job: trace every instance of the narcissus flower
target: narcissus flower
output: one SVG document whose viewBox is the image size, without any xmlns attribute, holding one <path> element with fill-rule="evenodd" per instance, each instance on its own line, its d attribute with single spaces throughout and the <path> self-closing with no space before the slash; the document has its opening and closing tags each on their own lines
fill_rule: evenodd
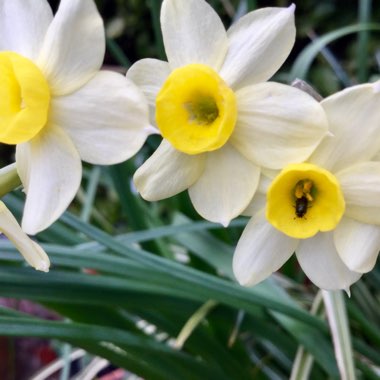
<svg viewBox="0 0 380 380">
<path fill-rule="evenodd" d="M 81 181 L 81 159 L 94 164 L 111 164 L 123 161 L 137 152 L 144 142 L 149 131 L 148 106 L 142 93 L 131 81 L 119 74 L 107 71 L 98 72 L 104 58 L 105 40 L 103 24 L 93 0 L 62 0 L 55 18 L 46 0 L 0 0 L 0 142 L 7 144 L 17 144 L 16 157 L 17 169 L 27 195 L 22 223 L 23 229 L 28 233 L 33 234 L 47 227 L 60 216 L 75 196 Z"/>
<path fill-rule="evenodd" d="M 137 171 L 134 178 L 137 189 L 145 199 L 152 201 L 166 198 L 188 189 L 191 200 L 198 212 L 206 219 L 227 225 L 231 219 L 240 214 L 251 200 L 258 186 L 261 167 L 279 169 L 288 163 L 302 161 L 309 156 L 327 132 L 327 122 L 321 106 L 308 95 L 292 87 L 267 81 L 280 67 L 290 52 L 295 39 L 294 6 L 287 8 L 266 8 L 249 13 L 240 19 L 226 32 L 220 18 L 204 0 L 163 0 L 161 14 L 161 25 L 168 62 L 151 59 L 144 59 L 134 64 L 126 75 L 142 88 L 149 101 L 151 120 L 156 124 L 163 137 L 163 141 L 157 150 Z"/>
<path fill-rule="evenodd" d="M 302 268 L 311 281 L 322 289 L 345 289 L 374 267 L 380 247 L 380 162 L 373 161 L 380 149 L 380 82 L 352 87 L 331 96 L 321 102 L 329 121 L 330 130 L 333 135 L 325 138 L 310 157 L 307 163 L 291 164 L 285 167 L 267 187 L 265 208 L 255 214 L 246 227 L 238 243 L 233 261 L 233 267 L 236 278 L 243 285 L 253 285 L 263 280 L 282 266 L 294 252 Z M 250 210 L 259 210 L 263 195 L 254 198 L 250 206 Z"/>
<path fill-rule="evenodd" d="M 21 228 L 15 218 L 5 205 L 4 203 L 0 201 L 0 233 L 3 233 L 15 246 L 24 257 L 29 264 L 37 270 L 48 272 L 50 264 L 49 258 L 43 249 L 35 242 L 30 239 Z"/>
</svg>

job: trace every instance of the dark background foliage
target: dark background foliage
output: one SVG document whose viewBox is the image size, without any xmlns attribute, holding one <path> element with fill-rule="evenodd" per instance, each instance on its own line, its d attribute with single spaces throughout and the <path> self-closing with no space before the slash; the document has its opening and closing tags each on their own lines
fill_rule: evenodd
<svg viewBox="0 0 380 380">
<path fill-rule="evenodd" d="M 62 342 L 81 347 L 93 354 L 106 357 L 116 366 L 125 368 L 148 379 L 285 379 L 289 377 L 298 345 L 303 345 L 313 355 L 315 362 L 310 379 L 339 378 L 326 320 L 307 314 L 317 291 L 304 276 L 295 261 L 290 260 L 276 281 L 251 289 L 242 289 L 234 284 L 231 274 L 231 255 L 246 220 L 237 220 L 227 230 L 202 221 L 193 209 L 185 193 L 161 202 L 147 203 L 134 193 L 130 181 L 135 168 L 156 148 L 159 138 L 153 137 L 135 158 L 125 163 L 107 168 L 86 165 L 81 189 L 69 212 L 58 222 L 37 237 L 45 246 L 54 264 L 51 273 L 44 276 L 22 267 L 22 261 L 13 248 L 4 241 L 0 241 L 0 295 L 8 309 L 0 309 L 0 379 L 5 380 L 24 380 L 55 356 L 62 357 L 68 348 Z M 138 59 L 149 57 L 165 59 L 159 24 L 160 0 L 96 0 L 97 6 L 104 19 L 107 35 L 106 67 L 123 72 Z M 305 78 L 322 96 L 327 96 L 347 86 L 379 78 L 380 46 L 379 30 L 352 34 L 335 39 L 317 55 Z M 293 51 L 274 80 L 288 83 L 297 61 L 312 41 L 349 25 L 380 21 L 380 1 L 306 0 L 296 2 L 297 39 Z M 355 361 L 359 377 L 363 379 L 378 378 L 380 339 L 379 319 L 380 269 L 378 267 L 352 288 L 352 299 L 346 299 L 355 350 Z M 290 1 L 210 0 L 210 4 L 217 10 L 227 28 L 239 14 L 264 6 L 290 6 Z M 200 314 L 202 318 L 180 351 L 170 348 L 170 338 L 176 337 L 189 319 Z M 5 198 L 7 205 L 20 217 L 23 195 L 17 191 Z M 14 161 L 14 147 L 2 145 L 0 149 L 1 167 Z M 142 320 L 155 329 L 153 335 L 135 324 Z M 28 301 L 15 301 L 12 297 L 41 303 L 51 311 Z M 51 0 L 52 7 L 55 11 L 59 1 Z M 33 319 L 18 312 L 25 312 L 39 318 Z M 180 257 L 185 263 L 177 266 Z M 15 336 L 30 337 L 19 340 Z"/>
</svg>

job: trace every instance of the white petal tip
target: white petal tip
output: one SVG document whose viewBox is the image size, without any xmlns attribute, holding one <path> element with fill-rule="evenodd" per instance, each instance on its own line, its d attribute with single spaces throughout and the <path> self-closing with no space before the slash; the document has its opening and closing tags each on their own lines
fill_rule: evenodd
<svg viewBox="0 0 380 380">
<path fill-rule="evenodd" d="M 226 228 L 226 226 L 227 228 L 230 222 L 230 220 L 226 220 L 224 221 L 220 221 L 220 224 L 222 224 L 222 226 Z"/>
<path fill-rule="evenodd" d="M 247 273 L 247 266 L 237 260 L 236 259 L 236 251 L 235 253 L 232 264 L 234 276 L 238 284 L 243 287 L 251 287 L 257 284 L 259 282 L 257 281 L 256 280 L 257 276 L 253 273 Z"/>
<path fill-rule="evenodd" d="M 45 225 L 42 226 L 37 224 L 33 219 L 27 218 L 25 216 L 25 212 L 21 223 L 21 227 L 22 229 L 27 235 L 32 236 L 33 236 L 44 230 L 48 227 L 49 227 L 49 224 Z"/>
<path fill-rule="evenodd" d="M 261 280 L 257 281 L 257 276 L 253 275 L 252 275 L 249 277 L 237 277 L 235 273 L 235 277 L 240 286 L 245 287 L 252 287 L 256 285 L 266 279 L 268 276 L 265 278 Z"/>
<path fill-rule="evenodd" d="M 235 277 L 237 282 L 240 286 L 245 287 L 247 286 L 247 283 L 238 279 L 238 277 L 237 279 L 235 275 Z"/>
<path fill-rule="evenodd" d="M 36 264 L 35 269 L 39 271 L 45 272 L 49 272 L 50 264 L 50 262 L 42 261 L 37 265 Z"/>
<path fill-rule="evenodd" d="M 239 280 L 238 281 L 238 282 L 241 286 L 246 287 L 250 287 L 256 284 L 252 281 L 250 281 L 247 279 L 243 280 L 241 279 Z"/>
<path fill-rule="evenodd" d="M 351 292 L 349 287 L 345 289 L 344 290 L 349 298 L 351 297 Z"/>
<path fill-rule="evenodd" d="M 294 13 L 296 8 L 296 6 L 293 2 L 287 9 L 291 12 Z"/>
<path fill-rule="evenodd" d="M 36 235 L 39 231 L 39 230 L 29 226 L 23 221 L 21 224 L 21 227 L 22 229 L 27 235 L 32 236 Z"/>
<path fill-rule="evenodd" d="M 244 277 L 243 279 L 239 274 L 241 271 L 241 269 L 236 267 L 238 266 L 236 264 L 235 265 L 233 260 L 233 262 L 233 272 L 237 283 L 241 286 L 247 286 L 247 281 L 244 281 Z"/>
</svg>

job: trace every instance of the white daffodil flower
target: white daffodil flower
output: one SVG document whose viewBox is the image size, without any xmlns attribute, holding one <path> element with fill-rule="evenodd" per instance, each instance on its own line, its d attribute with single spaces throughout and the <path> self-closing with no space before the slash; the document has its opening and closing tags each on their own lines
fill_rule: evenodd
<svg viewBox="0 0 380 380">
<path fill-rule="evenodd" d="M 164 139 L 158 149 L 135 173 L 134 179 L 137 189 L 145 199 L 152 201 L 166 198 L 188 189 L 191 200 L 199 214 L 208 220 L 228 225 L 229 221 L 243 211 L 254 195 L 258 185 L 261 167 L 279 169 L 288 163 L 302 161 L 309 156 L 327 132 L 327 122 L 321 106 L 308 95 L 292 87 L 267 81 L 280 67 L 290 52 L 295 40 L 294 5 L 287 8 L 266 8 L 249 13 L 237 21 L 227 32 L 215 11 L 203 0 L 163 0 L 161 12 L 161 25 L 168 62 L 151 59 L 144 59 L 134 64 L 127 74 L 144 92 L 150 103 L 150 112 L 152 123 L 156 123 Z"/>
<path fill-rule="evenodd" d="M 21 228 L 15 218 L 5 205 L 4 203 L 0 201 L 0 233 L 3 233 L 15 246 L 23 256 L 28 263 L 37 270 L 49 272 L 50 262 L 48 257 L 44 250 L 35 242 L 29 238 Z"/>
<path fill-rule="evenodd" d="M 152 129 L 149 125 L 148 106 L 142 93 L 133 83 L 122 75 L 108 71 L 100 71 L 105 51 L 105 40 L 103 23 L 93 0 L 62 0 L 54 18 L 47 0 L 0 0 L 0 142 L 7 144 L 17 144 L 16 155 L 17 170 L 27 194 L 22 223 L 23 230 L 32 235 L 46 228 L 60 216 L 75 196 L 81 181 L 81 160 L 95 164 L 112 164 L 123 161 L 137 152 Z"/>
<path fill-rule="evenodd" d="M 281 171 L 266 188 L 266 204 L 264 208 L 257 211 L 263 203 L 263 195 L 256 196 L 248 208 L 254 214 L 245 229 L 238 243 L 233 260 L 233 267 L 236 278 L 243 285 L 250 286 L 258 283 L 280 268 L 295 251 L 301 267 L 310 280 L 323 290 L 344 289 L 349 292 L 349 286 L 374 267 L 380 248 L 380 162 L 373 161 L 380 149 L 380 82 L 373 84 L 360 85 L 344 90 L 323 100 L 321 104 L 327 115 L 332 136 L 326 137 L 317 148 L 306 163 L 290 164 Z"/>
</svg>

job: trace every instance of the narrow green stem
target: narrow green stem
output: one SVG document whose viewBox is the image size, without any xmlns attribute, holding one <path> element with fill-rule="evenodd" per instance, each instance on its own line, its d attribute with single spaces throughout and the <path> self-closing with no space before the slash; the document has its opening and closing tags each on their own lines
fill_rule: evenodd
<svg viewBox="0 0 380 380">
<path fill-rule="evenodd" d="M 0 170 L 0 198 L 21 185 L 21 181 L 19 177 L 17 172 L 16 163 L 13 163 L 1 169 Z"/>
<path fill-rule="evenodd" d="M 92 169 L 89 180 L 83 206 L 80 217 L 82 221 L 87 222 L 91 219 L 90 218 L 91 213 L 94 203 L 96 192 L 99 182 L 100 179 L 101 169 L 99 166 L 94 166 Z"/>
<path fill-rule="evenodd" d="M 181 330 L 176 340 L 175 345 L 178 348 L 182 348 L 186 341 L 199 324 L 204 320 L 207 315 L 218 303 L 213 300 L 209 300 L 203 304 L 187 321 Z"/>
<path fill-rule="evenodd" d="M 108 49 L 111 54 L 118 63 L 124 67 L 128 68 L 132 65 L 130 61 L 124 52 L 121 48 L 114 40 L 110 38 L 106 38 L 107 49 Z"/>
<path fill-rule="evenodd" d="M 293 365 L 290 380 L 305 380 L 309 379 L 311 370 L 314 362 L 313 357 L 309 352 L 305 350 L 303 346 L 299 346 L 297 350 L 296 356 Z M 323 311 L 323 298 L 320 290 L 315 297 L 312 305 L 311 312 L 310 310 L 311 315 L 321 315 Z"/>
<path fill-rule="evenodd" d="M 352 348 L 350 331 L 345 304 L 343 293 L 342 291 L 330 291 L 322 290 L 322 293 L 331 333 L 333 339 L 335 354 L 340 374 L 342 380 L 356 380 L 354 362 Z"/>
<path fill-rule="evenodd" d="M 369 34 L 369 30 L 362 29 L 358 34 L 357 64 L 357 71 L 358 80 L 361 84 L 368 81 L 368 56 Z M 359 24 L 365 24 L 370 21 L 371 9 L 371 0 L 359 0 L 359 7 L 358 11 L 359 15 Z"/>
<path fill-rule="evenodd" d="M 166 55 L 162 37 L 160 23 L 160 17 L 161 1 L 157 0 L 148 0 L 147 4 L 150 10 L 152 19 L 154 34 L 156 43 L 157 53 L 159 59 L 166 59 Z"/>
<path fill-rule="evenodd" d="M 71 350 L 71 345 L 67 343 L 65 343 L 62 348 L 62 355 L 63 365 L 62 370 L 60 376 L 60 380 L 67 380 L 69 379 L 70 371 L 70 366 L 71 362 L 70 358 Z"/>
</svg>

